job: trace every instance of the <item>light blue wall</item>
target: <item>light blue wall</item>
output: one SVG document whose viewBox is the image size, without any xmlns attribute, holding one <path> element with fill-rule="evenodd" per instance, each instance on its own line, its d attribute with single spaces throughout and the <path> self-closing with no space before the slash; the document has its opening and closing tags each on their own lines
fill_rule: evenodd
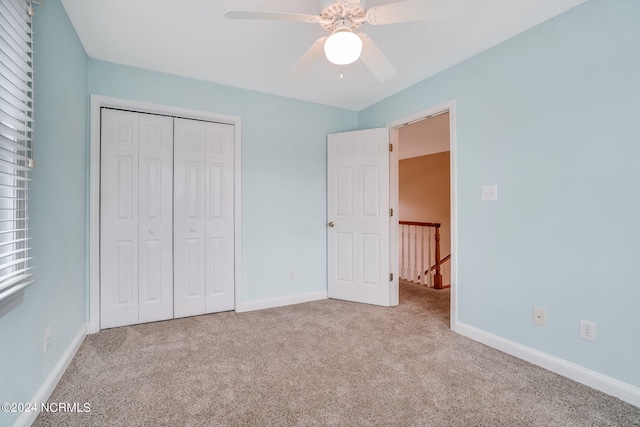
<svg viewBox="0 0 640 427">
<path fill-rule="evenodd" d="M 360 128 L 376 127 L 454 98 L 457 103 L 457 129 L 458 287 L 459 321 L 640 387 L 640 328 L 640 280 L 638 271 L 640 240 L 640 5 L 636 0 L 593 0 L 358 113 Z M 597 322 L 597 343 L 578 339 L 579 318 Z M 498 203 L 480 202 L 482 184 L 498 184 Z M 548 309 L 546 328 L 532 325 L 533 305 Z"/>
<path fill-rule="evenodd" d="M 33 268 L 38 281 L 27 289 L 23 304 L 0 319 L 0 402 L 29 402 L 85 323 L 85 261 L 87 162 L 86 136 L 87 130 L 87 56 L 75 33 L 59 0 L 48 0 L 45 7 L 37 7 L 34 20 L 35 42 L 35 157 L 38 167 L 33 171 L 31 213 Z M 18 414 L 0 413 L 0 425 L 12 425 Z M 44 353 L 44 331 L 48 325 L 51 329 L 51 348 Z"/>
<path fill-rule="evenodd" d="M 230 87 L 197 80 L 90 59 L 89 64 L 89 93 L 169 105 L 242 117 L 242 253 L 244 302 L 326 291 L 326 137 L 328 133 L 356 129 L 357 117 L 355 112 Z M 288 271 L 294 271 L 295 280 L 289 281 Z"/>
</svg>

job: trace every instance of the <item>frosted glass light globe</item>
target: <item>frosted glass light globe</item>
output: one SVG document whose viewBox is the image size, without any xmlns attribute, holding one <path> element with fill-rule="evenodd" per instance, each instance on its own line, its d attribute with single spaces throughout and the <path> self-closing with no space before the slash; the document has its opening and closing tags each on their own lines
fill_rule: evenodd
<svg viewBox="0 0 640 427">
<path fill-rule="evenodd" d="M 353 63 L 360 57 L 362 50 L 362 41 L 359 36 L 348 30 L 344 30 L 342 31 L 337 31 L 327 38 L 324 45 L 325 54 L 328 60 L 334 64 L 339 65 L 347 65 Z"/>
</svg>

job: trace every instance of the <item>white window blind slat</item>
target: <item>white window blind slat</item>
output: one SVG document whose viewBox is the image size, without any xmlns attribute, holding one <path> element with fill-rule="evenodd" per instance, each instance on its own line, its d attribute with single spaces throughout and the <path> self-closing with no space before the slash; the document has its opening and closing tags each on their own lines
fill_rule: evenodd
<svg viewBox="0 0 640 427">
<path fill-rule="evenodd" d="M 29 161 L 30 157 L 20 153 L 17 153 L 7 150 L 0 143 L 0 156 L 5 156 L 3 157 L 8 158 L 11 160 L 19 160 L 27 162 Z"/>
<path fill-rule="evenodd" d="M 0 158 L 0 171 L 3 171 L 7 169 L 14 169 L 24 171 L 29 171 L 30 169 L 26 166 L 11 162 L 4 160 Z"/>
<path fill-rule="evenodd" d="M 33 71 L 29 61 L 24 58 L 20 56 L 20 54 L 8 46 L 10 42 L 0 37 L 0 58 L 3 62 L 8 63 L 9 68 L 15 68 L 22 71 L 26 73 L 32 73 Z"/>
<path fill-rule="evenodd" d="M 25 274 L 32 269 L 28 266 L 27 268 L 23 268 L 15 270 L 10 273 L 0 276 L 0 292 L 7 288 L 7 282 L 11 282 L 15 283 L 12 279 L 23 277 L 27 278 L 32 274 Z"/>
<path fill-rule="evenodd" d="M 17 266 L 27 262 L 27 261 L 31 259 L 32 258 L 27 258 L 21 257 L 20 259 L 14 260 L 10 262 L 0 263 L 0 271 L 2 271 L 11 267 Z"/>
<path fill-rule="evenodd" d="M 22 92 L 12 88 L 11 87 L 7 88 L 1 85 L 0 86 L 0 97 L 11 105 L 17 110 L 25 114 L 30 110 L 29 104 L 30 102 L 30 91 L 26 92 Z"/>
<path fill-rule="evenodd" d="M 29 85 L 32 81 L 31 76 L 19 76 L 14 73 L 11 68 L 6 65 L 2 62 L 0 62 L 0 75 L 6 80 L 18 88 L 23 92 L 29 92 L 31 89 Z"/>
<path fill-rule="evenodd" d="M 28 40 L 23 39 L 21 36 L 21 29 L 16 29 L 12 24 L 11 19 L 7 19 L 4 15 L 0 14 L 0 39 L 4 39 L 7 43 L 7 47 L 13 50 L 21 57 L 25 60 L 29 59 L 29 55 L 31 51 Z M 17 49 L 13 47 L 14 45 Z"/>
<path fill-rule="evenodd" d="M 25 0 L 2 0 L 0 7 L 0 306 L 6 301 L 34 282 L 30 268 L 29 223 L 28 219 L 30 159 L 33 155 L 32 143 L 33 139 L 33 49 L 31 21 Z"/>
<path fill-rule="evenodd" d="M 27 13 L 27 6 L 26 1 L 20 1 L 9 0 L 1 2 L 2 14 L 8 21 L 10 21 L 15 28 L 20 30 L 21 34 L 31 32 L 30 28 L 31 20 Z M 26 15 L 28 19 L 24 19 Z"/>
<path fill-rule="evenodd" d="M 5 288 L 0 288 L 0 301 L 7 300 L 14 295 L 24 290 L 28 286 L 35 282 L 35 280 L 31 279 L 31 275 L 27 275 L 23 277 L 19 277 L 14 286 L 8 286 Z"/>
<path fill-rule="evenodd" d="M 22 218 L 20 219 L 0 219 L 0 223 L 7 222 L 16 221 L 24 219 L 24 220 L 28 220 L 31 218 Z"/>
<path fill-rule="evenodd" d="M 8 252 L 4 253 L 0 253 L 0 259 L 8 257 L 14 255 L 22 253 L 30 250 L 30 248 L 23 248 L 21 249 L 15 250 Z M 1 266 L 0 265 L 0 270 L 4 269 Z"/>
<path fill-rule="evenodd" d="M 31 119 L 28 114 L 29 110 L 25 111 L 21 109 L 25 104 L 13 105 L 10 102 L 10 100 L 7 100 L 0 96 L 0 110 L 1 110 L 24 123 L 29 123 L 33 121 Z"/>
<path fill-rule="evenodd" d="M 28 198 L 24 197 L 6 197 L 0 196 L 0 200 L 4 201 L 7 200 L 11 201 L 12 202 L 25 202 L 29 200 Z M 21 230 L 12 230 L 12 232 L 19 231 Z M 4 233 L 4 231 L 0 230 L 0 233 Z"/>
<path fill-rule="evenodd" d="M 14 118 L 5 112 L 0 110 L 0 122 L 9 126 L 19 131 L 24 132 L 30 132 L 31 130 L 27 125 L 20 121 Z"/>
<path fill-rule="evenodd" d="M 3 145 L 3 149 L 9 147 L 25 152 L 30 152 L 31 148 L 25 145 L 26 142 L 30 142 L 32 140 L 29 138 L 25 138 L 21 141 L 16 141 L 11 139 L 6 136 L 1 134 L 2 130 L 0 128 L 0 145 Z M 23 155 L 23 153 L 15 153 L 19 154 Z"/>
<path fill-rule="evenodd" d="M 26 176 L 13 175 L 9 173 L 4 172 L 0 172 L 0 177 L 7 177 L 12 179 L 17 182 L 30 181 L 31 181 L 31 179 L 26 177 Z M 1 137 L 0 139 L 0 144 L 1 142 Z"/>
<path fill-rule="evenodd" d="M 0 230 L 0 234 L 13 233 L 24 232 L 29 230 L 27 229 L 21 229 L 15 228 L 17 229 L 5 230 Z"/>
<path fill-rule="evenodd" d="M 11 245 L 20 244 L 24 244 L 30 240 L 32 239 L 30 237 L 26 237 L 26 238 L 17 239 L 0 243 L 0 248 Z"/>
<path fill-rule="evenodd" d="M 7 289 L 20 283 L 21 281 L 29 279 L 32 275 L 28 272 L 32 268 L 23 268 L 14 272 L 15 274 L 8 275 L 0 277 L 0 293 L 4 292 Z"/>
<path fill-rule="evenodd" d="M 22 81 L 15 76 L 12 81 L 4 75 L 0 74 L 0 86 L 5 92 L 9 93 L 14 97 L 21 100 L 29 100 L 31 90 L 29 86 L 29 82 Z M 3 64 L 2 67 L 8 68 Z"/>
<path fill-rule="evenodd" d="M 12 141 L 16 141 L 19 143 L 23 141 L 31 141 L 31 139 L 28 135 L 32 132 L 22 133 L 7 125 L 0 123 L 0 135 Z M 22 150 L 23 148 L 17 148 Z"/>
<path fill-rule="evenodd" d="M 20 28 L 12 17 L 7 18 L 7 14 L 0 14 L 0 26 L 2 27 L 2 31 L 0 31 L 0 34 L 4 34 L 7 36 L 1 36 L 6 40 L 12 39 L 15 43 L 20 48 L 19 52 L 21 55 L 31 53 L 31 48 L 29 44 L 29 40 L 22 37 L 24 32 L 22 28 Z"/>
<path fill-rule="evenodd" d="M 28 190 L 28 188 L 24 186 L 20 186 L 10 185 L 0 183 L 0 189 L 5 190 L 13 190 L 11 191 L 20 190 Z"/>
</svg>

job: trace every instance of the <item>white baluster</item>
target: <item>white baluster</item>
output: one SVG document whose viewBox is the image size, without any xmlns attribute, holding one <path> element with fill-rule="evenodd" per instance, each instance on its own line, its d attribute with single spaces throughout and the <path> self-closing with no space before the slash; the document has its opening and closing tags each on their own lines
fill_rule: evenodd
<svg viewBox="0 0 640 427">
<path fill-rule="evenodd" d="M 412 267 L 412 256 L 411 258 L 412 250 L 411 246 L 412 236 L 412 226 L 408 225 L 407 228 L 407 263 L 406 280 L 411 281 Z"/>
<path fill-rule="evenodd" d="M 406 224 L 405 233 L 405 242 L 406 246 L 405 251 L 405 268 L 404 275 L 405 281 L 409 279 L 410 272 L 409 268 L 410 264 L 410 226 Z"/>
<path fill-rule="evenodd" d="M 418 228 L 417 224 L 414 228 L 413 233 L 413 279 L 413 283 L 418 283 L 418 275 L 420 274 L 418 271 Z"/>
<path fill-rule="evenodd" d="M 405 272 L 405 227 L 404 225 L 400 225 L 401 237 L 401 248 L 400 269 L 399 267 L 400 273 L 400 278 L 404 279 L 406 277 Z"/>
<path fill-rule="evenodd" d="M 424 264 L 425 258 L 424 241 L 425 227 L 421 227 L 421 232 L 420 247 L 421 251 L 420 258 L 421 262 L 420 275 L 420 284 L 423 285 L 426 283 L 426 277 Z"/>
<path fill-rule="evenodd" d="M 429 287 L 433 287 L 431 270 L 432 262 L 431 240 L 431 227 L 429 227 L 428 232 L 428 270 L 428 285 Z"/>
<path fill-rule="evenodd" d="M 402 272 L 402 278 L 405 279 L 407 278 L 407 252 L 405 248 L 405 246 L 407 243 L 406 235 L 407 233 L 407 226 L 403 224 L 402 229 L 402 264 L 401 268 Z"/>
</svg>

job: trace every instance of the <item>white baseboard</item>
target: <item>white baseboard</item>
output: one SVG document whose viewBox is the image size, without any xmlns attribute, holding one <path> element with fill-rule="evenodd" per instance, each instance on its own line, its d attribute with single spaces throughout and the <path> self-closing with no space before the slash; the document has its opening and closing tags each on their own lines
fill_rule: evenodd
<svg viewBox="0 0 640 427">
<path fill-rule="evenodd" d="M 302 303 L 326 299 L 328 298 L 327 290 L 324 291 L 314 292 L 290 296 L 252 301 L 244 302 L 238 307 L 236 307 L 236 312 L 245 312 L 265 309 L 278 307 Z"/>
<path fill-rule="evenodd" d="M 623 382 L 616 379 L 548 354 L 520 344 L 460 322 L 455 322 L 453 330 L 457 333 L 484 344 L 568 378 L 622 400 L 640 408 L 640 388 Z"/>
<path fill-rule="evenodd" d="M 80 329 L 77 334 L 52 371 L 31 400 L 30 403 L 34 403 L 40 407 L 41 403 L 47 402 L 52 393 L 72 360 L 87 334 L 88 325 L 84 324 Z M 15 422 L 14 427 L 31 426 L 39 414 L 39 410 L 34 412 L 23 412 L 21 416 Z"/>
</svg>

